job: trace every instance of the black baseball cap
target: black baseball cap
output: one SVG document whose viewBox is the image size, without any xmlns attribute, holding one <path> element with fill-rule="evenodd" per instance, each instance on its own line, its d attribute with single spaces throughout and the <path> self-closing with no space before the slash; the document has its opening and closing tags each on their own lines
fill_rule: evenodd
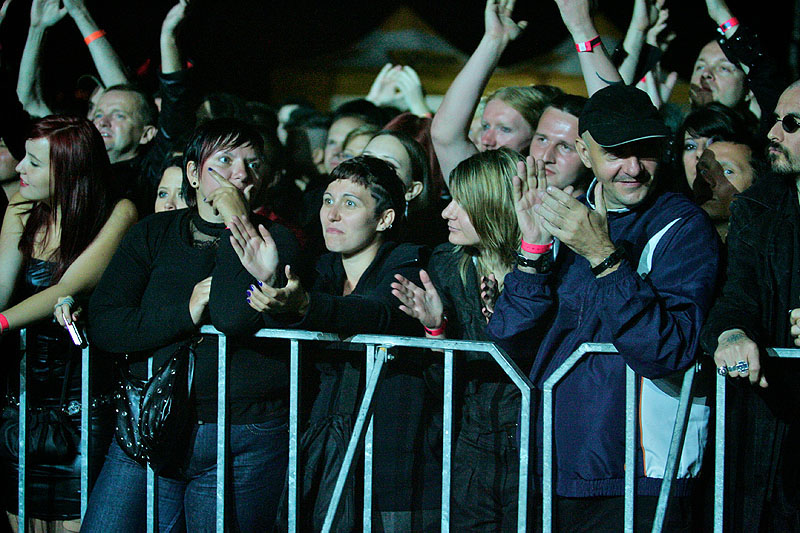
<svg viewBox="0 0 800 533">
<path fill-rule="evenodd" d="M 667 137 L 670 133 L 647 94 L 643 91 L 634 87 L 619 83 L 610 85 L 598 91 L 591 96 L 584 107 L 579 118 L 579 134 L 588 131 L 599 145 L 606 148 L 646 139 Z"/>
</svg>

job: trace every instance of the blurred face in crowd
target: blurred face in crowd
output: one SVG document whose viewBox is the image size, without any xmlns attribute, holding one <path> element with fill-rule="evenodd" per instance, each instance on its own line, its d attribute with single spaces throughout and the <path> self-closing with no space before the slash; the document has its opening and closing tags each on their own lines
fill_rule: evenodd
<svg viewBox="0 0 800 533">
<path fill-rule="evenodd" d="M 698 161 L 701 155 L 712 142 L 708 137 L 696 136 L 687 131 L 684 135 L 684 139 L 682 149 L 682 158 L 686 179 L 690 188 L 693 186 L 696 178 L 696 170 Z"/>
<path fill-rule="evenodd" d="M 548 183 L 562 189 L 575 183 L 586 171 L 575 146 L 575 142 L 578 137 L 578 118 L 561 110 L 549 106 L 542 114 L 530 145 L 530 155 L 535 159 L 544 161 Z"/>
<path fill-rule="evenodd" d="M 380 244 L 382 231 L 386 230 L 394 220 L 394 211 L 390 208 L 379 216 L 375 214 L 376 202 L 368 188 L 351 180 L 339 179 L 330 183 L 324 193 L 320 216 L 326 248 L 332 252 L 339 252 L 347 259 L 372 246 Z"/>
<path fill-rule="evenodd" d="M 151 141 L 157 132 L 154 126 L 144 124 L 144 120 L 139 109 L 139 96 L 134 92 L 118 90 L 112 90 L 104 92 L 98 102 L 94 112 L 93 121 L 103 138 L 111 163 L 127 160 L 136 156 L 141 147 Z"/>
<path fill-rule="evenodd" d="M 261 180 L 262 161 L 254 147 L 248 143 L 237 147 L 223 147 L 211 154 L 202 164 L 202 168 L 198 168 L 192 160 L 187 163 L 187 174 L 190 179 L 190 184 L 197 189 L 197 201 L 198 205 L 206 199 L 214 191 L 220 187 L 220 180 L 225 180 L 244 193 L 245 197 L 249 199 L 249 193 Z"/>
<path fill-rule="evenodd" d="M 169 167 L 164 172 L 158 186 L 156 196 L 154 212 L 160 212 L 186 208 L 187 204 L 181 195 L 182 179 L 183 181 L 182 169 L 179 167 Z"/>
<path fill-rule="evenodd" d="M 695 103 L 700 105 L 713 101 L 719 102 L 730 107 L 734 107 L 741 103 L 745 98 L 749 98 L 749 92 L 745 87 L 745 73 L 727 58 L 717 42 L 713 40 L 703 47 L 695 63 L 690 82 L 693 86 Z"/>
<path fill-rule="evenodd" d="M 484 110 L 482 120 L 482 129 L 478 149 L 482 151 L 500 148 L 504 146 L 525 154 L 529 148 L 533 131 L 531 126 L 518 111 L 501 100 L 492 98 L 487 104 Z"/>
<path fill-rule="evenodd" d="M 726 221 L 731 217 L 729 208 L 734 195 L 745 190 L 753 183 L 754 173 L 750 161 L 752 154 L 750 147 L 743 144 L 728 142 L 716 142 L 704 151 L 697 164 L 697 178 L 693 188 L 696 200 L 714 221 Z"/>
<path fill-rule="evenodd" d="M 367 133 L 351 137 L 338 156 L 338 161 L 340 162 L 362 154 L 363 150 L 367 145 L 372 137 L 372 133 Z"/>
<path fill-rule="evenodd" d="M 775 122 L 768 133 L 769 144 L 767 150 L 767 156 L 773 171 L 782 174 L 800 174 L 800 131 L 798 127 L 800 123 L 800 86 L 795 87 L 791 86 L 780 97 L 774 113 Z"/>
<path fill-rule="evenodd" d="M 340 162 L 339 158 L 343 148 L 343 143 L 349 132 L 365 124 L 364 120 L 354 117 L 342 117 L 331 124 L 328 133 L 324 155 L 324 164 L 326 172 L 330 173 Z"/>
<path fill-rule="evenodd" d="M 403 144 L 396 138 L 391 135 L 379 135 L 371 139 L 364 149 L 363 154 L 378 158 L 388 163 L 395 171 L 403 183 L 406 191 L 405 198 L 408 202 L 418 196 L 422 191 L 424 186 L 422 182 L 418 181 L 414 181 L 412 174 L 411 159 Z"/>
<path fill-rule="evenodd" d="M 17 166 L 18 162 L 11 154 L 4 141 L 0 138 L 0 182 L 3 182 L 17 178 L 17 173 L 15 167 Z"/>
<path fill-rule="evenodd" d="M 455 200 L 451 200 L 447 207 L 442 211 L 442 216 L 447 222 L 449 234 L 448 238 L 449 242 L 455 245 L 468 246 L 478 246 L 480 242 L 480 238 L 476 231 L 466 210 Z"/>
<path fill-rule="evenodd" d="M 607 209 L 616 209 L 633 207 L 643 202 L 654 186 L 654 177 L 661 154 L 662 144 L 661 140 L 646 140 L 636 141 L 610 148 L 604 148 L 595 142 L 588 130 L 576 143 L 584 165 L 591 169 L 598 181 L 603 187 L 603 194 Z"/>
<path fill-rule="evenodd" d="M 288 134 L 286 129 L 286 125 L 290 118 L 292 112 L 300 106 L 296 104 L 287 104 L 280 108 L 277 114 L 278 123 L 277 130 L 277 134 L 278 138 L 283 145 L 286 145 Z"/>
<path fill-rule="evenodd" d="M 35 139 L 28 139 L 25 144 L 26 153 L 22 161 L 17 165 L 16 170 L 20 176 L 20 194 L 27 200 L 48 202 L 52 195 L 52 183 L 50 165 L 50 145 L 47 138 L 39 138 Z"/>
</svg>

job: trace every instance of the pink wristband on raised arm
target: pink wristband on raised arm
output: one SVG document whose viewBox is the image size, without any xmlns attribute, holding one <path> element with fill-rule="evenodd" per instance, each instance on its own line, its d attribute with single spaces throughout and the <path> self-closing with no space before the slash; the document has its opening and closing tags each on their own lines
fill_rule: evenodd
<svg viewBox="0 0 800 533">
<path fill-rule="evenodd" d="M 0 333 L 2 333 L 11 328 L 8 321 L 4 315 L 0 313 Z"/>
<path fill-rule="evenodd" d="M 547 252 L 553 248 L 553 241 L 547 244 L 541 245 L 527 243 L 527 242 L 521 239 L 521 249 L 526 252 L 533 254 L 542 254 Z"/>
<path fill-rule="evenodd" d="M 435 329 L 431 329 L 423 326 L 427 334 L 434 336 L 440 336 L 445 332 L 447 324 L 447 318 L 443 316 L 441 325 Z"/>
<path fill-rule="evenodd" d="M 723 35 L 724 35 L 727 30 L 731 28 L 735 27 L 739 25 L 739 21 L 736 17 L 732 17 L 718 26 L 718 32 Z"/>
<path fill-rule="evenodd" d="M 601 44 L 601 39 L 599 35 L 590 40 L 580 43 L 575 43 L 576 48 L 578 52 L 592 52 L 593 49 Z"/>
</svg>

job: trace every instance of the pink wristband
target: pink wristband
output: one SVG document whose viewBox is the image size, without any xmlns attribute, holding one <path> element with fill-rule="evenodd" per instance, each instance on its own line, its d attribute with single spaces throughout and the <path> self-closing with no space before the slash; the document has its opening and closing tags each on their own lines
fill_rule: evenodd
<svg viewBox="0 0 800 533">
<path fill-rule="evenodd" d="M 2 333 L 11 328 L 8 321 L 4 315 L 0 313 L 0 333 Z"/>
<path fill-rule="evenodd" d="M 720 34 L 724 35 L 727 30 L 731 28 L 735 27 L 739 25 L 739 20 L 735 17 L 731 17 L 730 19 L 723 23 L 719 25 L 718 30 Z"/>
<path fill-rule="evenodd" d="M 85 43 L 87 46 L 96 40 L 106 35 L 106 32 L 103 30 L 98 30 L 88 35 L 84 38 Z"/>
<path fill-rule="evenodd" d="M 441 325 L 435 329 L 430 329 L 424 326 L 426 333 L 432 336 L 440 336 L 445 332 L 447 324 L 447 318 L 443 317 Z"/>
<path fill-rule="evenodd" d="M 543 245 L 531 244 L 521 240 L 521 249 L 526 252 L 533 254 L 541 254 L 547 252 L 553 248 L 553 241 L 547 244 Z"/>
<path fill-rule="evenodd" d="M 576 48 L 578 52 L 592 52 L 593 48 L 597 46 L 601 45 L 601 39 L 599 35 L 586 42 L 579 43 L 575 43 Z"/>
</svg>

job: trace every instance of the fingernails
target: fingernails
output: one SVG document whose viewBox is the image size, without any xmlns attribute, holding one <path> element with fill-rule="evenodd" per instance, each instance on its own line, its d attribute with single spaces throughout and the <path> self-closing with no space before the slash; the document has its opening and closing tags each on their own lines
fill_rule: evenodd
<svg viewBox="0 0 800 533">
<path fill-rule="evenodd" d="M 263 282 L 259 280 L 258 282 L 257 280 L 257 282 L 259 286 L 259 287 L 263 286 Z"/>
<path fill-rule="evenodd" d="M 249 305 L 251 303 L 251 301 L 249 298 L 246 300 Z"/>
<path fill-rule="evenodd" d="M 250 290 L 253 291 L 255 291 L 255 286 L 251 284 L 250 286 Z"/>
<path fill-rule="evenodd" d="M 250 290 L 247 290 L 246 293 L 246 294 L 249 298 L 252 294 Z"/>
</svg>

